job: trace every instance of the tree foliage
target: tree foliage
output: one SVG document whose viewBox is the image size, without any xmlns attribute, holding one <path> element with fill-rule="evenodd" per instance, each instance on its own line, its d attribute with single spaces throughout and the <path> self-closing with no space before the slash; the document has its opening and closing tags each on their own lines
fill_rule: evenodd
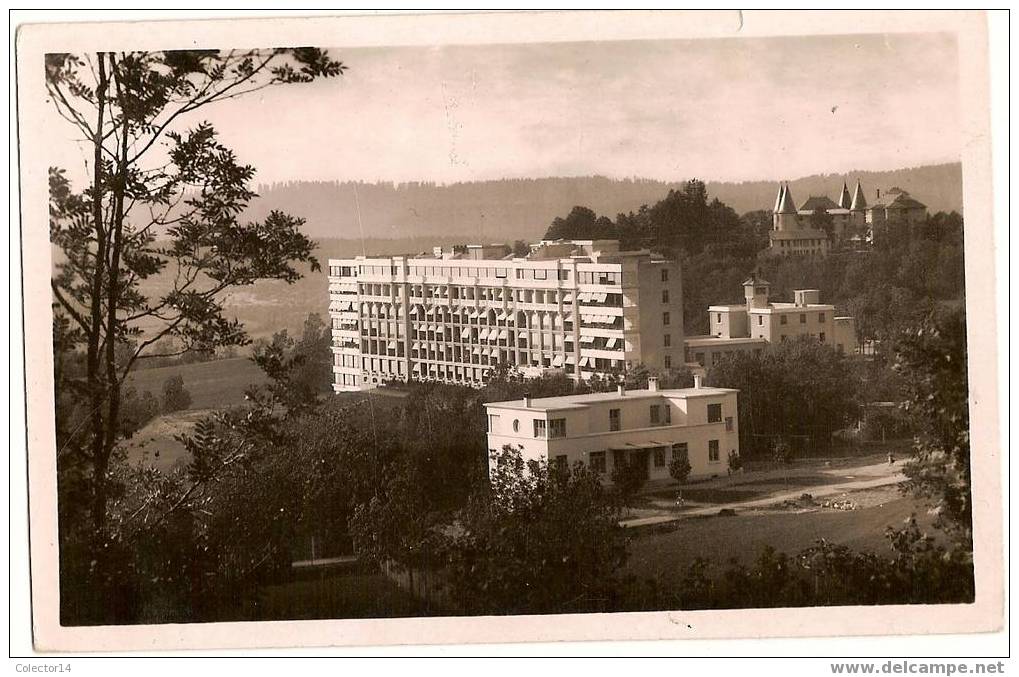
<svg viewBox="0 0 1019 677">
<path fill-rule="evenodd" d="M 747 456 L 769 456 L 774 448 L 774 440 L 781 438 L 789 446 L 788 442 L 804 444 L 809 442 L 810 448 L 825 449 L 829 443 L 832 434 L 857 420 L 862 387 L 857 371 L 852 368 L 848 359 L 829 346 L 802 336 L 798 339 L 770 345 L 759 354 L 737 352 L 711 367 L 706 381 L 713 386 L 739 389 L 738 413 L 741 453 Z"/>
<path fill-rule="evenodd" d="M 190 407 L 192 401 L 192 397 L 190 393 L 185 387 L 183 377 L 179 374 L 168 378 L 164 381 L 162 390 L 163 400 L 163 412 L 170 413 L 186 409 Z"/>
<path fill-rule="evenodd" d="M 551 467 L 545 460 L 525 462 L 517 448 L 498 449 L 492 460 L 492 488 L 475 495 L 459 515 L 458 528 L 448 539 L 446 571 L 453 598 L 462 602 L 469 613 L 546 613 L 586 611 L 610 608 L 621 591 L 619 570 L 626 558 L 625 540 L 618 522 L 618 510 L 603 488 L 599 477 L 579 464 L 572 468 Z"/>
<path fill-rule="evenodd" d="M 79 134 L 88 151 L 89 185 L 76 190 L 64 169 L 53 167 L 49 171 L 50 237 L 59 253 L 51 284 L 54 308 L 62 327 L 56 349 L 84 353 L 84 369 L 80 374 L 61 373 L 57 386 L 82 398 L 88 424 L 59 428 L 60 468 L 87 485 L 93 559 L 104 569 L 111 538 L 107 528 L 108 508 L 118 470 L 111 465 L 122 430 L 123 383 L 137 360 L 156 354 L 152 349 L 162 338 L 173 338 L 176 352 L 207 352 L 248 341 L 242 327 L 224 313 L 224 292 L 265 279 L 296 280 L 300 275 L 296 263 L 319 267 L 312 253 L 314 244 L 299 231 L 303 220 L 276 211 L 260 222 L 241 222 L 240 215 L 255 195 L 249 187 L 255 169 L 240 162 L 205 121 L 186 128 L 185 121 L 205 106 L 270 87 L 339 75 L 344 67 L 319 49 L 294 49 L 156 52 L 102 52 L 87 54 L 47 54 L 44 77 L 51 105 Z M 156 296 L 146 292 L 143 283 L 156 277 L 169 281 Z"/>
<path fill-rule="evenodd" d="M 971 541 L 972 517 L 969 402 L 967 345 L 965 313 L 961 310 L 929 317 L 913 332 L 905 333 L 897 343 L 895 369 L 904 379 L 906 392 L 905 409 L 918 432 L 912 459 L 904 468 L 909 480 L 906 488 L 931 501 L 942 525 L 957 533 L 964 543 Z"/>
</svg>

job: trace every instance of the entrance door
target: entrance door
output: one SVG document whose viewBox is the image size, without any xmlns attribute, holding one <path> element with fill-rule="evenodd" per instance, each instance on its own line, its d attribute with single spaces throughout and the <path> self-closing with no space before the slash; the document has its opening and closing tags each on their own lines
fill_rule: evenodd
<svg viewBox="0 0 1019 677">
<path fill-rule="evenodd" d="M 649 458 L 650 452 L 646 449 L 631 452 L 629 462 L 634 463 L 641 469 L 643 479 L 646 480 L 649 478 Z"/>
</svg>

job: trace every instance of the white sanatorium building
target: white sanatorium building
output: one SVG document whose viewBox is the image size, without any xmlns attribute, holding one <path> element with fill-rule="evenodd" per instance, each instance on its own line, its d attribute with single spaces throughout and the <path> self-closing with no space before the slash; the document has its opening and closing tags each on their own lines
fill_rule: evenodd
<svg viewBox="0 0 1019 677">
<path fill-rule="evenodd" d="M 529 255 L 515 258 L 505 245 L 472 245 L 445 252 L 437 247 L 430 256 L 361 257 L 329 260 L 329 291 L 334 360 L 334 391 L 370 389 L 388 381 L 429 380 L 478 385 L 486 381 L 486 374 L 502 362 L 531 375 L 550 369 L 562 369 L 573 378 L 589 378 L 593 374 L 627 369 L 639 364 L 666 369 L 683 363 L 682 291 L 680 269 L 677 263 L 652 257 L 648 250 L 620 251 L 618 240 L 545 241 L 532 245 Z"/>
<path fill-rule="evenodd" d="M 710 334 L 703 336 L 687 336 L 685 344 L 685 362 L 692 367 L 710 368 L 729 353 L 753 351 L 758 353 L 770 343 L 782 342 L 793 337 L 808 336 L 833 347 L 843 353 L 855 353 L 857 348 L 854 317 L 835 316 L 835 305 L 820 303 L 820 291 L 810 289 L 795 290 L 793 303 L 770 301 L 770 283 L 755 275 L 743 282 L 745 304 L 713 305 L 708 308 Z"/>
<path fill-rule="evenodd" d="M 669 463 L 675 457 L 685 455 L 691 467 L 690 477 L 707 477 L 727 473 L 729 453 L 739 454 L 737 415 L 737 390 L 702 387 L 699 375 L 693 388 L 659 391 L 655 377 L 650 379 L 646 390 L 628 391 L 621 387 L 613 392 L 517 400 L 485 404 L 488 417 L 488 445 L 490 454 L 508 445 L 521 448 L 524 459 L 548 459 L 550 463 L 573 465 L 581 461 L 597 472 L 609 474 L 620 464 L 635 463 L 645 469 L 647 480 L 669 479 Z"/>
</svg>

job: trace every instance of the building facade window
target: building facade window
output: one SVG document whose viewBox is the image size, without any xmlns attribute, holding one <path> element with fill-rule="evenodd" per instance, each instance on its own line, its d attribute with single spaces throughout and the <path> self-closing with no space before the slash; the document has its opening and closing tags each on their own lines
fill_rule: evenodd
<svg viewBox="0 0 1019 677">
<path fill-rule="evenodd" d="M 657 469 L 665 466 L 666 462 L 665 457 L 665 448 L 661 447 L 655 448 L 653 453 L 654 465 Z"/>
<path fill-rule="evenodd" d="M 621 415 L 620 409 L 609 409 L 609 425 L 610 431 L 617 431 L 621 430 Z"/>
<path fill-rule="evenodd" d="M 660 424 L 660 415 L 661 417 L 660 405 L 655 404 L 650 406 L 650 421 L 651 425 L 656 425 Z"/>
<path fill-rule="evenodd" d="M 661 270 L 661 281 L 663 282 L 667 282 L 669 278 L 669 270 L 666 268 Z"/>
<path fill-rule="evenodd" d="M 763 325 L 763 315 L 758 315 L 757 317 L 759 327 Z"/>
<path fill-rule="evenodd" d="M 669 303 L 669 290 L 665 289 L 664 289 L 661 294 L 662 298 L 662 303 L 666 303 L 665 304 Z"/>
<path fill-rule="evenodd" d="M 547 422 L 542 419 L 537 419 L 533 421 L 533 433 L 535 438 L 542 438 L 542 439 L 547 437 Z"/>
<path fill-rule="evenodd" d="M 515 432 L 519 432 L 519 419 L 514 419 L 512 425 L 513 431 Z"/>
<path fill-rule="evenodd" d="M 719 462 L 720 458 L 719 445 L 719 440 L 708 440 L 708 459 L 710 463 Z"/>
<path fill-rule="evenodd" d="M 780 318 L 780 324 L 785 326 L 788 322 L 788 317 L 785 315 L 781 315 Z"/>
<path fill-rule="evenodd" d="M 664 367 L 667 369 L 671 369 L 672 364 L 671 360 L 671 356 L 667 355 L 665 355 L 663 361 Z"/>
<path fill-rule="evenodd" d="M 725 428 L 727 432 L 733 432 L 733 417 L 729 416 L 730 417 L 725 417 Z"/>
<path fill-rule="evenodd" d="M 722 421 L 722 405 L 718 403 L 707 405 L 707 413 L 708 423 L 716 423 Z"/>
<path fill-rule="evenodd" d="M 493 414 L 488 414 L 488 432 L 495 432 L 499 419 L 499 415 Z"/>
<path fill-rule="evenodd" d="M 819 323 L 824 323 L 825 321 L 825 313 L 821 312 L 818 315 L 818 319 Z"/>
<path fill-rule="evenodd" d="M 590 452 L 589 463 L 590 469 L 597 474 L 604 474 L 606 471 L 606 457 L 604 451 Z"/>
<path fill-rule="evenodd" d="M 671 424 L 671 407 L 666 403 L 663 407 L 663 422 L 666 424 Z"/>
<path fill-rule="evenodd" d="M 667 327 L 670 323 L 670 316 L 669 312 L 664 312 L 662 315 L 662 324 Z"/>
<path fill-rule="evenodd" d="M 688 458 L 688 443 L 682 442 L 683 443 L 672 444 L 672 460 L 684 459 Z"/>
<path fill-rule="evenodd" d="M 556 455 L 555 460 L 555 465 L 558 470 L 562 471 L 568 469 L 568 464 L 567 455 Z"/>
<path fill-rule="evenodd" d="M 671 345 L 671 335 L 666 333 L 663 337 L 663 346 L 666 347 L 670 347 Z"/>
<path fill-rule="evenodd" d="M 560 439 L 566 437 L 566 418 L 549 419 L 548 437 L 551 439 Z"/>
<path fill-rule="evenodd" d="M 799 318 L 800 324 L 806 324 L 807 320 L 807 317 L 805 313 L 800 313 Z"/>
<path fill-rule="evenodd" d="M 820 332 L 818 336 L 820 342 L 823 343 L 826 341 L 826 337 L 825 332 Z"/>
</svg>

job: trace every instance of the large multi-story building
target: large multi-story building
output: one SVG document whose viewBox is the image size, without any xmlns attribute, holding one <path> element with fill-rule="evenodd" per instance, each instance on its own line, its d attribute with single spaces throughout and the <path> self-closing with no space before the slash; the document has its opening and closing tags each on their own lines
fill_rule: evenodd
<svg viewBox="0 0 1019 677">
<path fill-rule="evenodd" d="M 845 316 L 835 317 L 835 305 L 819 303 L 820 291 L 811 289 L 795 290 L 793 303 L 771 302 L 770 297 L 770 282 L 753 275 L 743 283 L 745 304 L 713 305 L 709 307 L 709 335 L 686 337 L 685 360 L 688 365 L 709 368 L 729 353 L 740 351 L 760 351 L 769 343 L 785 341 L 791 337 L 809 336 L 823 343 L 832 344 L 839 352 L 854 353 L 857 346 L 854 318 Z"/>
<path fill-rule="evenodd" d="M 594 374 L 624 371 L 639 364 L 666 369 L 682 364 L 683 331 L 681 274 L 677 263 L 652 257 L 648 250 L 621 251 L 617 240 L 541 241 L 524 257 L 514 257 L 505 245 L 470 245 L 450 251 L 434 250 L 431 255 L 330 259 L 328 272 L 334 360 L 334 391 L 369 389 L 390 381 L 427 380 L 479 385 L 502 363 L 530 375 L 557 368 L 577 379 L 588 379 Z"/>
<path fill-rule="evenodd" d="M 685 456 L 691 467 L 690 477 L 708 477 L 727 473 L 729 454 L 740 454 L 737 418 L 737 389 L 702 387 L 701 380 L 697 375 L 694 388 L 659 390 L 656 379 L 651 378 L 645 390 L 625 390 L 621 385 L 618 391 L 533 399 L 527 396 L 519 400 L 489 403 L 485 405 L 488 417 L 488 445 L 490 454 L 508 445 L 520 449 L 525 460 L 542 459 L 571 467 L 578 461 L 607 476 L 622 464 L 636 463 L 645 470 L 647 480 L 669 479 L 669 463 L 677 456 Z"/>
</svg>

